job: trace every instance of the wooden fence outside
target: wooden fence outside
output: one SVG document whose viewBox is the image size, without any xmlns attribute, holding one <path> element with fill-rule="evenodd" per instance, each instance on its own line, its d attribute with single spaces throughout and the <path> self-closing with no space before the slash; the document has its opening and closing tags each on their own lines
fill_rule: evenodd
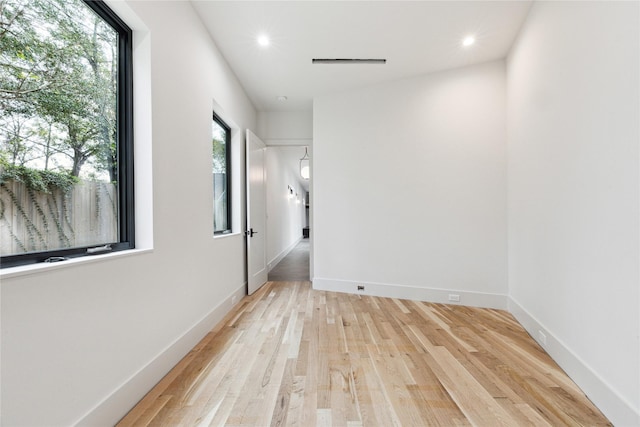
<svg viewBox="0 0 640 427">
<path fill-rule="evenodd" d="M 117 190 L 115 184 L 90 181 L 81 181 L 65 194 L 61 189 L 48 194 L 29 189 L 23 182 L 9 181 L 0 185 L 0 252 L 2 256 L 48 250 L 96 245 L 118 241 Z"/>
</svg>

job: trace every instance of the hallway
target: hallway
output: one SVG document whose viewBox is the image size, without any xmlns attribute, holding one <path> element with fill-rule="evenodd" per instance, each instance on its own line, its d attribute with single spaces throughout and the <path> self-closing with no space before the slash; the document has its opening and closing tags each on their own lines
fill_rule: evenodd
<svg viewBox="0 0 640 427">
<path fill-rule="evenodd" d="M 310 281 L 309 266 L 310 240 L 307 238 L 301 240 L 291 252 L 285 257 L 268 273 L 268 281 Z"/>
</svg>

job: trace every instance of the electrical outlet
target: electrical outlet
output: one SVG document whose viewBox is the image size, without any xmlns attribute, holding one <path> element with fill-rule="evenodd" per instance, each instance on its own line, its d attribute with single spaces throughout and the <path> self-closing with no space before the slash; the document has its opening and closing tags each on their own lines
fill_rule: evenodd
<svg viewBox="0 0 640 427">
<path fill-rule="evenodd" d="M 357 290 L 359 291 L 363 291 L 365 290 L 365 286 L 363 285 L 357 285 Z"/>
<path fill-rule="evenodd" d="M 460 302 L 460 295 L 454 294 L 449 294 L 448 296 L 448 300 L 452 302 Z"/>
<path fill-rule="evenodd" d="M 540 330 L 539 329 L 538 334 L 539 342 L 543 344 L 544 345 L 548 344 L 547 343 L 546 339 L 547 339 L 546 335 Z"/>
</svg>

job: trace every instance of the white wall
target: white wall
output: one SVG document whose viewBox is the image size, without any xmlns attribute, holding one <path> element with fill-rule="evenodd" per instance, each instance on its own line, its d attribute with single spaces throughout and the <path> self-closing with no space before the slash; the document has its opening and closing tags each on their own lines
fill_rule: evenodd
<svg viewBox="0 0 640 427">
<path fill-rule="evenodd" d="M 114 2 L 124 19 L 135 27 L 137 47 L 148 52 L 147 63 L 136 65 L 138 71 L 150 67 L 151 73 L 136 83 L 138 107 L 135 117 L 139 120 L 151 111 L 153 140 L 138 140 L 138 146 L 152 145 L 153 161 L 149 163 L 151 150 L 138 154 L 138 209 L 142 213 L 153 211 L 138 225 L 153 224 L 152 249 L 136 255 L 96 257 L 92 260 L 52 266 L 29 274 L 15 275 L 5 269 L 2 274 L 2 425 L 112 425 L 152 387 L 231 307 L 231 297 L 245 294 L 244 240 L 240 234 L 218 239 L 212 238 L 211 111 L 214 101 L 223 111 L 218 112 L 240 130 L 256 127 L 256 111 L 210 39 L 188 2 L 153 1 L 128 3 Z M 234 132 L 238 174 L 242 176 L 244 145 L 243 131 Z M 239 192 L 245 184 L 234 182 L 234 191 Z M 236 209 L 237 219 L 245 217 Z M 152 91 L 144 93 L 145 85 Z"/>
<path fill-rule="evenodd" d="M 477 66 L 414 78 L 314 99 L 313 195 L 314 287 L 351 292 L 356 292 L 356 284 L 366 284 L 365 293 L 446 302 L 449 293 L 460 294 L 462 304 L 506 307 L 506 172 L 505 63 L 498 61 Z"/>
<path fill-rule="evenodd" d="M 547 335 L 547 350 L 616 425 L 640 425 L 639 277 L 639 93 L 639 2 L 536 2 L 508 60 L 509 220 L 509 282 L 512 310 L 535 338 L 540 330 Z"/>
<path fill-rule="evenodd" d="M 311 145 L 313 136 L 313 115 L 312 111 L 294 111 L 290 112 L 258 112 L 258 130 L 261 137 L 266 145 Z"/>
<path fill-rule="evenodd" d="M 305 195 L 305 191 L 299 181 L 299 175 L 296 170 L 291 168 L 291 156 L 295 159 L 301 156 L 304 151 L 303 147 L 267 147 L 265 164 L 267 180 L 267 261 L 270 270 L 295 247 L 302 237 L 303 217 L 304 210 L 303 199 Z M 288 185 L 294 189 L 294 196 L 289 198 Z"/>
</svg>

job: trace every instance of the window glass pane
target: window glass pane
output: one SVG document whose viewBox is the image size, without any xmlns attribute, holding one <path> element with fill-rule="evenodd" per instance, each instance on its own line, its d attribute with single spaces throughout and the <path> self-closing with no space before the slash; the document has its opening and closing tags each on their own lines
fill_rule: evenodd
<svg viewBox="0 0 640 427">
<path fill-rule="evenodd" d="M 102 245 L 119 241 L 118 136 L 118 33 L 81 0 L 1 0 L 0 15 L 0 252 L 3 256 L 68 248 Z"/>
<path fill-rule="evenodd" d="M 224 126 L 218 120 L 214 119 L 212 123 L 212 152 L 213 164 L 214 228 L 214 233 L 220 233 L 230 231 L 229 208 L 230 210 L 228 163 L 229 155 L 228 151 L 229 133 L 229 129 Z"/>
</svg>

